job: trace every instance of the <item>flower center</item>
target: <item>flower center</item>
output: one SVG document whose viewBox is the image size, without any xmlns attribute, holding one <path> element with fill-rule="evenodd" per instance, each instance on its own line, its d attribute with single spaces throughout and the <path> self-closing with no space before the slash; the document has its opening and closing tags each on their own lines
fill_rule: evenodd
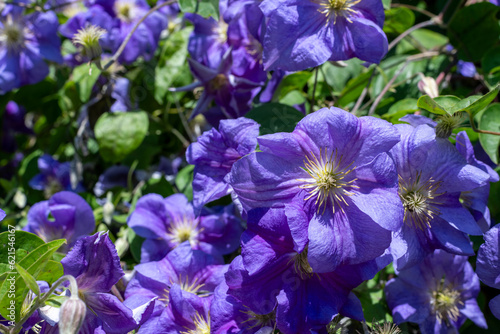
<svg viewBox="0 0 500 334">
<path fill-rule="evenodd" d="M 248 327 L 250 329 L 257 328 L 261 328 L 266 326 L 273 327 L 276 319 L 276 314 L 274 310 L 271 312 L 267 314 L 257 314 L 252 311 L 253 310 L 248 309 L 248 311 L 246 311 L 240 310 L 240 311 L 248 316 L 248 319 L 242 322 L 248 324 L 252 323 L 254 324 Z M 248 308 L 247 306 L 244 307 Z"/>
<path fill-rule="evenodd" d="M 191 246 L 197 245 L 199 233 L 202 231 L 198 227 L 199 222 L 198 219 L 191 219 L 184 217 L 179 220 L 174 220 L 169 227 L 167 233 L 167 238 L 176 246 L 186 241 L 190 242 Z"/>
<path fill-rule="evenodd" d="M 210 328 L 210 315 L 209 313 L 207 317 L 208 319 L 206 321 L 197 311 L 193 319 L 193 320 L 195 327 L 195 329 L 187 330 L 189 331 L 180 332 L 180 334 L 209 334 L 211 333 Z"/>
<path fill-rule="evenodd" d="M 133 18 L 133 15 L 135 11 L 135 4 L 129 1 L 117 1 L 115 4 L 115 10 L 120 20 L 127 22 L 131 22 Z"/>
<path fill-rule="evenodd" d="M 209 86 L 212 91 L 217 91 L 225 87 L 229 84 L 229 80 L 226 75 L 222 74 L 217 74 L 216 77 L 209 82 Z"/>
<path fill-rule="evenodd" d="M 228 24 L 221 20 L 218 23 L 213 29 L 213 33 L 217 35 L 217 40 L 222 44 L 226 42 L 227 40 L 227 38 Z"/>
<path fill-rule="evenodd" d="M 318 3 L 320 7 L 319 12 L 323 14 L 327 17 L 327 25 L 331 22 L 332 18 L 335 25 L 338 16 L 343 17 L 349 22 L 352 23 L 352 20 L 349 18 L 353 15 L 358 12 L 356 10 L 351 8 L 363 0 L 311 0 L 314 2 Z"/>
<path fill-rule="evenodd" d="M 431 300 L 431 304 L 439 322 L 443 320 L 447 323 L 450 321 L 457 321 L 459 314 L 460 316 L 459 306 L 464 304 L 461 300 L 461 296 L 460 292 L 456 290 L 449 287 L 443 287 L 444 282 L 441 282 L 440 287 L 434 292 Z"/>
<path fill-rule="evenodd" d="M 408 225 L 422 230 L 427 227 L 431 228 L 431 221 L 440 214 L 439 210 L 435 207 L 441 203 L 435 199 L 443 193 L 437 193 L 440 183 L 431 178 L 426 181 L 422 181 L 420 172 L 415 178 L 411 177 L 406 180 L 399 174 L 399 195 L 404 207 L 404 222 Z"/>
<path fill-rule="evenodd" d="M 20 22 L 14 21 L 10 14 L 3 23 L 3 28 L 0 28 L 0 44 L 4 44 L 9 51 L 17 52 L 24 46 L 25 38 L 25 31 L 23 27 Z"/>
<path fill-rule="evenodd" d="M 296 254 L 293 258 L 294 264 L 294 269 L 297 274 L 302 278 L 300 279 L 307 279 L 311 278 L 314 274 L 312 269 L 309 263 L 307 258 L 308 254 L 308 246 L 306 246 L 304 250 L 300 253 Z"/>
<path fill-rule="evenodd" d="M 44 194 L 47 199 L 49 198 L 56 193 L 61 191 L 65 189 L 64 188 L 60 181 L 57 178 L 50 176 L 48 177 L 47 178 L 46 185 L 44 188 Z"/>
<path fill-rule="evenodd" d="M 336 150 L 334 155 L 333 150 L 329 156 L 326 148 L 323 155 L 321 148 L 318 159 L 311 151 L 312 159 L 307 156 L 304 162 L 305 167 L 303 168 L 311 177 L 307 179 L 298 179 L 305 183 L 299 187 L 308 191 L 310 195 L 304 200 L 308 200 L 315 197 L 316 199 L 315 203 L 318 211 L 323 205 L 323 212 L 330 203 L 335 214 L 335 205 L 339 206 L 344 213 L 343 204 L 348 205 L 343 196 L 351 196 L 355 194 L 345 188 L 357 188 L 359 187 L 351 184 L 358 179 L 346 180 L 347 175 L 354 171 L 355 167 L 349 169 L 352 163 L 345 167 L 340 167 L 342 163 L 342 156 L 338 156 Z"/>
</svg>

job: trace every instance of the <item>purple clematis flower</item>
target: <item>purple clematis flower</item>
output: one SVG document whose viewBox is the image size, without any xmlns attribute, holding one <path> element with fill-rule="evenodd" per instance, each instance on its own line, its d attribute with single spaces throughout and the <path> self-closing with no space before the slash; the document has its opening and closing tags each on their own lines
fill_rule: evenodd
<svg viewBox="0 0 500 334">
<path fill-rule="evenodd" d="M 339 313 L 361 321 L 363 318 L 360 301 L 350 291 L 365 280 L 373 277 L 380 268 L 374 260 L 360 265 L 340 266 L 333 272 L 317 272 L 311 266 L 308 260 L 308 247 L 307 243 L 297 249 L 289 227 L 290 221 L 282 206 L 268 209 L 262 208 L 248 211 L 248 229 L 242 234 L 242 255 L 234 259 L 226 275 L 226 282 L 229 288 L 228 294 L 239 300 L 250 311 L 230 320 L 241 324 L 245 321 L 257 322 L 266 318 L 271 320 L 276 313 L 277 328 L 284 334 L 313 333 L 324 330 L 327 324 Z"/>
<path fill-rule="evenodd" d="M 487 206 L 490 189 L 489 183 L 483 186 L 469 191 L 462 192 L 460 196 L 460 200 L 465 208 L 466 207 L 474 217 L 484 234 L 491 226 L 490 212 Z M 456 148 L 469 164 L 482 170 L 487 173 L 490 177 L 488 181 L 491 182 L 499 182 L 499 175 L 489 166 L 475 157 L 474 149 L 465 131 L 459 132 L 456 137 Z"/>
<path fill-rule="evenodd" d="M 14 5 L 6 5 L 0 15 L 0 92 L 7 92 L 13 89 L 26 85 L 37 83 L 44 79 L 49 74 L 49 69 L 46 61 L 50 61 L 60 63 L 63 61 L 60 51 L 61 42 L 57 34 L 58 22 L 57 15 L 53 12 L 47 12 L 43 13 L 39 12 L 27 15 L 23 14 L 22 8 Z"/>
<path fill-rule="evenodd" d="M 6 213 L 1 209 L 0 210 L 0 221 L 1 221 L 6 217 Z"/>
<path fill-rule="evenodd" d="M 263 315 L 252 312 L 242 301 L 228 294 L 229 288 L 224 280 L 216 289 L 214 295 L 214 299 L 212 303 L 210 312 L 212 325 L 211 328 L 213 334 L 269 334 L 273 333 L 276 326 L 276 315 L 274 311 L 268 314 Z"/>
<path fill-rule="evenodd" d="M 27 218 L 28 222 L 23 230 L 36 234 L 46 242 L 63 238 L 67 240 L 66 250 L 70 249 L 77 240 L 92 233 L 95 228 L 95 221 L 92 209 L 88 203 L 78 195 L 74 193 L 66 191 L 55 193 L 49 200 L 40 202 L 32 206 L 28 212 Z"/>
<path fill-rule="evenodd" d="M 251 101 L 257 95 L 262 83 L 257 83 L 231 74 L 231 70 L 233 59 L 230 48 L 223 56 L 217 69 L 212 69 L 203 65 L 195 60 L 189 59 L 191 71 L 198 81 L 190 85 L 183 87 L 170 89 L 173 91 L 186 91 L 191 90 L 197 87 L 203 86 L 204 90 L 196 106 L 191 115 L 191 119 L 197 115 L 207 110 L 213 100 L 221 109 L 222 115 L 220 115 L 218 120 L 226 118 L 237 118 L 244 115 L 251 107 Z"/>
<path fill-rule="evenodd" d="M 47 154 L 43 154 L 38 160 L 38 167 L 41 173 L 32 178 L 29 182 L 29 185 L 34 189 L 43 191 L 47 199 L 54 194 L 62 190 L 77 192 L 84 192 L 84 187 L 80 182 L 74 188 L 71 182 L 70 177 L 71 167 L 69 162 L 61 163 Z"/>
<path fill-rule="evenodd" d="M 222 262 L 222 255 L 229 254 L 239 247 L 239 238 L 242 232 L 241 221 L 232 214 L 232 205 L 216 212 L 207 210 L 196 219 L 192 206 L 183 194 L 175 194 L 165 198 L 157 194 L 148 194 L 138 200 L 135 210 L 129 217 L 128 224 L 138 235 L 146 239 L 143 244 L 141 262 L 156 261 L 162 259 L 169 250 L 188 240 L 192 248 L 201 250 L 216 257 Z"/>
<path fill-rule="evenodd" d="M 390 280 L 385 287 L 385 291 L 389 307 L 397 324 L 404 322 L 413 322 L 419 324 L 422 334 L 447 333 L 457 333 L 459 328 L 468 318 L 481 328 L 487 328 L 486 321 L 476 301 L 480 288 L 479 280 L 472 267 L 468 262 L 466 256 L 453 255 L 442 250 L 436 250 L 426 257 L 421 264 L 402 270 L 397 277 Z"/>
<path fill-rule="evenodd" d="M 116 166 L 112 166 L 105 170 L 105 172 L 99 176 L 98 182 L 95 185 L 93 190 L 94 190 L 95 195 L 99 197 L 105 194 L 109 190 L 116 187 L 127 188 L 128 186 L 128 177 L 130 170 L 130 166 L 118 165 Z"/>
<path fill-rule="evenodd" d="M 234 120 L 221 120 L 219 126 L 218 130 L 213 128 L 199 137 L 197 142 L 191 144 L 187 149 L 186 156 L 188 163 L 195 165 L 193 184 L 193 190 L 194 194 L 193 203 L 196 214 L 200 211 L 203 205 L 231 193 L 231 187 L 224 179 L 235 162 L 242 157 L 252 152 L 256 149 L 260 125 L 251 119 L 243 118 L 239 118 Z"/>
<path fill-rule="evenodd" d="M 346 60 L 355 57 L 368 62 L 377 63 L 384 57 L 388 50 L 388 43 L 386 35 L 382 30 L 385 16 L 381 0 L 263 0 L 260 6 L 261 10 L 268 19 L 264 41 L 264 50 L 263 57 L 265 70 L 281 69 L 291 71 L 297 71 L 320 65 L 329 60 L 333 61 Z"/>
<path fill-rule="evenodd" d="M 490 175 L 482 170 L 467 163 L 456 148 L 447 139 L 437 138 L 434 129 L 427 125 L 413 126 L 401 124 L 396 126 L 402 137 L 401 142 L 392 149 L 391 153 L 396 163 L 399 180 L 399 193 L 400 199 L 405 209 L 404 223 L 400 231 L 394 234 L 394 240 L 391 246 L 396 268 L 400 270 L 419 263 L 426 255 L 436 249 L 443 249 L 453 254 L 466 255 L 475 255 L 467 235 L 481 235 L 482 231 L 469 211 L 463 207 L 459 200 L 461 192 L 469 191 L 485 185 L 490 180 Z"/>
<path fill-rule="evenodd" d="M 202 297 L 184 290 L 178 284 L 173 284 L 170 290 L 169 296 L 170 300 L 166 312 L 163 312 L 158 322 L 157 327 L 152 328 L 142 329 L 138 334 L 158 334 L 158 328 L 162 329 L 161 334 L 198 333 L 203 334 L 211 332 L 211 322 L 210 307 L 213 298 L 212 296 Z"/>
<path fill-rule="evenodd" d="M 127 307 L 114 295 L 108 293 L 124 274 L 114 245 L 106 233 L 97 233 L 79 240 L 65 258 L 61 260 L 64 270 L 64 274 L 74 276 L 78 284 L 79 295 L 88 307 L 85 320 L 81 331 L 85 333 L 126 333 L 137 328 L 141 324 L 151 315 L 155 302 L 150 302 L 135 310 L 135 312 Z"/>
<path fill-rule="evenodd" d="M 397 175 L 393 161 L 387 153 L 399 140 L 399 135 L 394 127 L 387 122 L 371 117 L 358 118 L 339 108 L 324 108 L 301 119 L 293 132 L 265 135 L 258 138 L 259 147 L 263 151 L 247 155 L 235 163 L 227 179 L 245 210 L 256 208 L 285 204 L 285 210 L 296 245 L 296 250 L 301 248 L 309 240 L 308 260 L 314 272 L 330 272 L 342 264 L 356 264 L 371 260 L 382 254 L 390 244 L 391 232 L 399 229 L 403 220 L 403 208 L 397 192 Z M 379 206 L 373 203 L 384 203 Z"/>
<path fill-rule="evenodd" d="M 193 250 L 188 242 L 185 242 L 178 247 L 167 254 L 167 256 L 160 261 L 140 264 L 135 267 L 135 272 L 134 276 L 127 286 L 125 305 L 131 308 L 135 308 L 146 303 L 150 300 L 157 298 L 154 311 L 150 318 L 140 329 L 158 326 L 158 322 L 160 317 L 163 312 L 169 312 L 165 309 L 169 304 L 170 297 L 169 295 L 171 287 L 176 284 L 184 291 L 199 295 L 207 296 L 213 293 L 214 289 L 224 280 L 224 274 L 227 270 L 228 265 L 221 265 L 210 255 L 198 250 Z"/>
<path fill-rule="evenodd" d="M 111 112 L 119 112 L 132 111 L 137 107 L 132 104 L 132 102 L 130 99 L 130 81 L 126 78 L 118 78 L 115 82 L 111 96 L 115 101 L 110 108 Z"/>
<path fill-rule="evenodd" d="M 491 287 L 498 289 L 500 289 L 500 270 L 499 237 L 500 225 L 496 225 L 489 230 L 484 236 L 485 242 L 479 249 L 477 256 L 477 261 L 476 268 L 477 274 L 482 282 Z M 491 311 L 496 318 L 500 319 L 500 294 L 489 301 L 489 307 Z"/>
</svg>

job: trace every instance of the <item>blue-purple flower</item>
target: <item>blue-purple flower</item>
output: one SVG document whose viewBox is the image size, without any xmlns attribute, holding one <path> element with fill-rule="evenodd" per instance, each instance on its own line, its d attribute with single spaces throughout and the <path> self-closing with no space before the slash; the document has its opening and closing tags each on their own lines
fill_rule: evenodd
<svg viewBox="0 0 500 334">
<path fill-rule="evenodd" d="M 257 140 L 260 125 L 251 119 L 243 118 L 239 118 L 234 120 L 221 120 L 218 129 L 213 128 L 199 137 L 197 142 L 191 144 L 186 153 L 186 158 L 188 163 L 195 165 L 193 184 L 193 204 L 197 214 L 205 204 L 231 193 L 231 187 L 224 179 L 231 169 L 234 163 L 242 157 L 254 151 L 257 145 Z"/>
<path fill-rule="evenodd" d="M 201 250 L 218 258 L 222 262 L 222 255 L 228 254 L 237 249 L 242 230 L 241 221 L 232 214 L 232 206 L 217 210 L 206 210 L 196 219 L 192 206 L 183 194 L 175 194 L 165 198 L 157 194 L 148 194 L 139 199 L 134 211 L 129 217 L 128 224 L 138 235 L 146 239 L 142 246 L 141 262 L 157 261 L 163 258 L 169 250 L 178 246 L 188 240 L 192 248 Z"/>
<path fill-rule="evenodd" d="M 264 51 L 263 55 L 265 70 L 273 70 L 279 68 L 290 71 L 297 71 L 320 65 L 327 61 L 346 60 L 355 57 L 368 62 L 377 63 L 384 57 L 388 49 L 387 37 L 382 30 L 385 16 L 382 1 L 378 0 L 263 0 L 260 7 L 268 20 L 264 40 Z"/>
<path fill-rule="evenodd" d="M 71 275 L 76 278 L 80 298 L 84 301 L 88 308 L 83 326 L 81 330 L 86 333 L 127 333 L 135 329 L 149 317 L 153 310 L 154 302 L 147 303 L 134 312 L 123 304 L 115 295 L 109 293 L 112 288 L 120 279 L 124 275 L 116 249 L 106 233 L 97 233 L 79 240 L 65 258 L 61 260 L 65 275 Z"/>
<path fill-rule="evenodd" d="M 477 255 L 477 261 L 476 268 L 477 274 L 482 282 L 491 287 L 498 289 L 500 289 L 500 269 L 499 238 L 500 225 L 497 225 L 492 228 L 484 235 L 485 243 L 480 248 Z M 500 295 L 493 298 L 489 303 L 489 307 L 494 316 L 500 319 Z"/>
<path fill-rule="evenodd" d="M 204 90 L 196 106 L 191 115 L 191 119 L 202 112 L 206 112 L 213 100 L 220 108 L 221 114 L 216 117 L 216 124 L 221 119 L 230 118 L 237 118 L 242 116 L 251 109 L 251 100 L 257 95 L 262 83 L 254 82 L 244 78 L 233 75 L 231 71 L 233 60 L 230 48 L 223 56 L 220 63 L 216 69 L 212 69 L 192 59 L 188 59 L 191 70 L 197 81 L 190 85 L 183 87 L 171 89 L 174 91 L 186 91 L 191 90 L 197 87 L 203 86 Z"/>
<path fill-rule="evenodd" d="M 11 90 L 22 86 L 36 83 L 44 79 L 49 74 L 49 68 L 46 61 L 61 63 L 63 59 L 60 52 L 60 47 L 61 43 L 57 31 L 59 23 L 55 12 L 36 12 L 32 14 L 24 15 L 22 8 L 15 5 L 7 5 L 0 14 L 0 92 L 7 92 Z"/>
<path fill-rule="evenodd" d="M 475 157 L 473 145 L 464 130 L 456 135 L 456 148 L 469 164 L 482 170 L 487 173 L 490 177 L 486 185 L 469 191 L 462 192 L 460 196 L 460 200 L 465 208 L 467 208 L 474 217 L 477 223 L 483 232 L 484 234 L 491 226 L 490 212 L 487 206 L 489 197 L 490 187 L 489 182 L 495 182 L 499 181 L 499 175 L 489 166 Z"/>
<path fill-rule="evenodd" d="M 375 260 L 358 265 L 337 267 L 333 272 L 317 271 L 312 268 L 308 260 L 308 244 L 297 247 L 289 227 L 290 221 L 281 206 L 268 209 L 255 209 L 248 212 L 248 229 L 242 234 L 242 255 L 234 259 L 226 275 L 226 282 L 229 288 L 227 293 L 237 299 L 249 311 L 239 314 L 233 313 L 234 318 L 225 319 L 241 329 L 245 329 L 245 323 L 254 322 L 264 326 L 263 319 L 273 320 L 275 313 L 278 329 L 285 334 L 314 333 L 324 331 L 327 324 L 339 313 L 361 321 L 363 316 L 360 302 L 351 290 L 365 280 L 373 277 L 379 269 Z"/>
<path fill-rule="evenodd" d="M 270 207 L 283 204 L 297 249 L 303 246 L 309 240 L 308 260 L 315 272 L 331 272 L 339 265 L 361 263 L 375 258 L 383 253 L 391 242 L 391 232 L 399 229 L 403 221 L 403 208 L 397 192 L 397 175 L 393 161 L 387 153 L 399 140 L 399 135 L 394 127 L 387 122 L 371 117 L 358 118 L 343 110 L 336 108 L 324 108 L 301 119 L 293 133 L 278 133 L 257 137 L 261 152 L 250 154 L 237 161 L 227 179 L 245 210 L 261 207 Z"/>
<path fill-rule="evenodd" d="M 224 274 L 227 269 L 228 265 L 220 265 L 217 260 L 210 255 L 198 250 L 193 250 L 188 242 L 185 242 L 167 254 L 167 256 L 160 261 L 155 261 L 137 265 L 134 276 L 127 286 L 125 303 L 128 307 L 133 308 L 143 305 L 149 301 L 156 298 L 155 309 L 152 315 L 140 329 L 158 326 L 159 318 L 163 312 L 169 312 L 165 310 L 169 304 L 171 287 L 176 284 L 184 291 L 202 296 L 207 296 L 212 294 L 215 289 L 224 279 Z"/>
<path fill-rule="evenodd" d="M 64 238 L 67 240 L 67 249 L 71 248 L 78 239 L 84 236 L 90 235 L 95 230 L 95 221 L 92 209 L 85 200 L 78 195 L 71 192 L 64 191 L 54 194 L 49 200 L 40 202 L 32 206 L 28 212 L 27 219 L 27 224 L 23 230 L 36 234 L 46 242 Z"/>
<path fill-rule="evenodd" d="M 76 192 L 80 192 L 84 191 L 83 185 L 78 182 L 75 187 L 71 181 L 71 167 L 70 162 L 61 163 L 47 154 L 43 154 L 38 160 L 38 167 L 41 174 L 38 174 L 29 181 L 29 185 L 34 189 L 44 191 L 46 198 L 48 198 L 55 193 L 64 190 Z"/>
<path fill-rule="evenodd" d="M 435 250 L 434 253 L 430 253 L 420 264 L 400 271 L 397 278 L 391 279 L 387 284 L 385 290 L 388 304 L 391 310 L 396 323 L 411 322 L 419 324 L 420 329 L 423 334 L 445 333 L 457 333 L 458 329 L 468 318 L 481 328 L 487 328 L 485 319 L 476 301 L 480 288 L 479 280 L 466 256 L 453 255 L 442 250 Z"/>
<path fill-rule="evenodd" d="M 399 195 L 404 208 L 404 223 L 400 231 L 394 234 L 394 239 L 391 247 L 394 257 L 395 265 L 398 270 L 417 264 L 429 253 L 436 249 L 443 249 L 454 254 L 467 255 L 473 255 L 474 253 L 467 234 L 481 235 L 482 231 L 469 211 L 463 207 L 459 200 L 461 192 L 469 191 L 485 185 L 490 180 L 490 175 L 482 170 L 468 163 L 455 147 L 447 139 L 437 138 L 433 128 L 425 124 L 414 127 L 409 125 L 401 124 L 396 126 L 402 137 L 401 141 L 390 151 L 396 163 L 399 180 Z"/>
</svg>

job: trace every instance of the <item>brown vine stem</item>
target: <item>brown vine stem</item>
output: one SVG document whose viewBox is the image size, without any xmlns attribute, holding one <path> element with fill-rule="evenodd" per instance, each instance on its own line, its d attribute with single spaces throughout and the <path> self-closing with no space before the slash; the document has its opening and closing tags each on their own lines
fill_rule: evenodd
<svg viewBox="0 0 500 334">
<path fill-rule="evenodd" d="M 403 65 L 394 75 L 385 86 L 374 102 L 370 108 L 368 115 L 372 116 L 375 112 L 376 108 L 384 96 L 391 87 L 394 82 L 397 78 L 404 70 L 410 62 L 426 58 L 430 58 L 439 55 L 439 51 L 429 51 L 417 55 L 409 56 Z"/>
<path fill-rule="evenodd" d="M 430 19 L 430 20 L 419 23 L 405 31 L 391 42 L 388 47 L 388 51 L 390 50 L 398 43 L 404 38 L 413 32 L 421 28 L 437 24 L 440 25 L 442 21 L 441 20 L 438 16 L 435 17 Z"/>
<path fill-rule="evenodd" d="M 110 59 L 107 64 L 103 67 L 103 71 L 109 68 L 113 63 L 117 61 L 120 56 L 123 52 L 126 46 L 130 40 L 132 36 L 138 28 L 140 24 L 142 24 L 148 16 L 162 8 L 172 4 L 176 2 L 178 0 L 170 0 L 163 3 L 152 8 L 138 21 L 122 43 L 119 48 L 116 52 Z"/>
<path fill-rule="evenodd" d="M 478 129 L 475 125 L 474 120 L 471 114 L 469 112 L 469 118 L 471 126 L 474 132 L 478 133 L 494 135 L 500 136 L 500 132 L 489 131 L 487 130 L 482 130 Z"/>
</svg>

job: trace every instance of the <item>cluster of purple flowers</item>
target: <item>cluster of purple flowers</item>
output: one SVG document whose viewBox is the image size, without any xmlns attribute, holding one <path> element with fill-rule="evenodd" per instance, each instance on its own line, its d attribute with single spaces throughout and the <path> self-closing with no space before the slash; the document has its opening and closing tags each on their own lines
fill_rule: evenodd
<svg viewBox="0 0 500 334">
<path fill-rule="evenodd" d="M 393 261 L 397 276 L 386 284 L 386 295 L 396 323 L 410 321 L 418 324 L 423 333 L 455 331 L 468 318 L 485 329 L 486 321 L 476 301 L 479 290 L 479 277 L 488 285 L 498 288 L 498 227 L 489 230 L 490 220 L 486 204 L 489 182 L 498 182 L 498 175 L 487 165 L 475 158 L 473 148 L 465 132 L 456 135 L 456 145 L 436 136 L 435 128 L 421 117 L 410 118 L 411 124 L 394 125 L 373 117 L 356 117 L 338 108 L 324 108 L 301 119 L 293 132 L 258 136 L 259 124 L 247 119 L 222 120 L 218 129 L 207 131 L 187 151 L 188 161 L 195 164 L 194 187 L 194 207 L 182 193 L 166 197 L 150 193 L 140 198 L 128 219 L 128 226 L 144 239 L 141 251 L 141 264 L 124 280 L 115 247 L 106 235 L 85 236 L 94 230 L 92 211 L 77 194 L 60 192 L 30 210 L 26 228 L 47 240 L 65 237 L 73 248 L 62 262 L 66 273 L 77 278 L 79 289 L 90 312 L 84 322 L 85 328 L 102 329 L 106 332 L 121 332 L 139 328 L 139 333 L 269 333 L 276 329 L 283 333 L 326 333 L 326 327 L 338 314 L 360 321 L 364 319 L 361 303 L 353 289 Z M 467 260 L 474 253 L 468 235 L 481 235 L 485 232 L 486 241 L 478 255 L 477 276 Z M 205 204 L 230 194 L 236 206 L 204 208 Z M 233 253 L 241 244 L 241 253 L 226 264 L 224 256 Z M 489 304 L 495 314 L 500 313 L 496 298 Z M 121 278 L 126 288 L 120 292 L 115 285 Z M 245 229 L 239 216 L 247 220 Z"/>
<path fill-rule="evenodd" d="M 85 191 L 68 162 L 61 163 L 45 153 L 38 160 L 39 173 L 29 183 L 33 189 L 43 191 L 46 199 L 29 208 L 25 229 L 47 242 L 62 238 L 68 241 L 60 250 L 65 275 L 73 276 L 78 288 L 77 298 L 86 305 L 81 329 L 82 333 L 195 334 L 271 334 L 277 330 L 284 334 L 326 334 L 328 325 L 338 315 L 364 322 L 363 307 L 355 288 L 391 264 L 397 274 L 385 283 L 385 298 L 396 323 L 415 322 L 423 333 L 454 333 L 469 319 L 482 329 L 488 326 L 477 301 L 481 282 L 500 290 L 499 225 L 492 227 L 487 203 L 491 183 L 500 180 L 493 168 L 478 159 L 465 131 L 454 135 L 454 144 L 436 133 L 436 123 L 422 116 L 406 116 L 397 126 L 374 116 L 359 117 L 335 107 L 321 109 L 302 118 L 293 131 L 259 135 L 260 123 L 243 117 L 255 100 L 270 101 L 279 82 L 288 73 L 355 57 L 370 63 L 378 63 L 388 51 L 387 38 L 382 30 L 385 14 L 380 0 L 220 0 L 220 20 L 193 14 L 184 15 L 195 26 L 188 43 L 189 66 L 197 81 L 174 91 L 205 88 L 191 116 L 203 113 L 213 126 L 186 149 L 186 161 L 193 166 L 192 201 L 179 192 L 166 197 L 153 192 L 132 199 L 122 226 L 140 243 L 140 263 L 126 274 L 117 249 L 107 233 L 97 232 L 93 209 L 78 193 Z M 107 53 L 114 53 L 150 7 L 146 0 L 89 0 L 80 5 L 85 9 L 60 26 L 53 11 L 24 15 L 21 6 L 5 6 L 0 14 L 0 94 L 44 79 L 48 72 L 47 61 L 62 62 L 58 32 L 69 39 L 91 26 L 98 30 L 98 44 Z M 151 61 L 170 16 L 179 9 L 174 6 L 153 13 L 141 22 L 117 61 L 127 66 L 141 58 Z M 93 188 L 96 196 L 111 195 L 114 187 L 126 188 L 139 171 L 124 165 L 109 167 Z M 113 77 L 115 102 L 110 111 L 123 111 L 135 108 L 129 96 L 130 80 Z M 44 323 L 37 331 L 49 334 L 58 330 L 57 320 L 48 320 L 41 310 L 25 324 Z M 485 236 L 477 256 L 477 275 L 468 259 L 475 254 L 470 236 Z M 500 318 L 500 296 L 488 303 L 493 314 Z M 168 162 L 168 173 L 176 174 L 180 161 Z M 12 115 L 22 114 L 17 105 L 8 105 Z M 0 221 L 6 215 L 0 209 Z"/>
</svg>

